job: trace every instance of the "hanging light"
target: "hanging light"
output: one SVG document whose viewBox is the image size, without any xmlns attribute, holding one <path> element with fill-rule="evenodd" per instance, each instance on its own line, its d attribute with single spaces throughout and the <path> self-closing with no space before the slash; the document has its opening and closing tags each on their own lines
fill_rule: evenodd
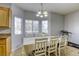
<svg viewBox="0 0 79 59">
<path fill-rule="evenodd" d="M 48 14 L 47 10 L 43 10 L 44 8 L 43 7 L 43 3 L 41 3 L 41 10 L 38 11 L 36 15 L 37 17 L 41 17 L 41 18 L 49 16 L 48 15 Z"/>
<path fill-rule="evenodd" d="M 43 14 L 46 15 L 49 13 L 46 11 L 44 11 Z"/>
</svg>

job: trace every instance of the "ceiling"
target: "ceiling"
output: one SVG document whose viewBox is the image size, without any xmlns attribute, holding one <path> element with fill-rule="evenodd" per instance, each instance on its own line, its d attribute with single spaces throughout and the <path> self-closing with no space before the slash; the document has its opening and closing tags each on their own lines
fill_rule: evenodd
<svg viewBox="0 0 79 59">
<path fill-rule="evenodd" d="M 43 6 L 44 4 L 44 9 L 47 9 L 47 11 L 56 13 L 60 14 L 65 15 L 72 12 L 79 10 L 79 3 L 44 3 Z M 23 9 L 23 10 L 27 10 L 37 12 L 41 7 L 40 3 L 17 3 L 16 5 Z"/>
</svg>

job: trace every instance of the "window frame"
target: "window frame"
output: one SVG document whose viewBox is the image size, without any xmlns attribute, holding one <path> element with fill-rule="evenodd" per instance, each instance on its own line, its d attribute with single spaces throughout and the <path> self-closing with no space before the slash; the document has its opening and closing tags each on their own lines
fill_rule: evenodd
<svg viewBox="0 0 79 59">
<path fill-rule="evenodd" d="M 48 34 L 48 20 L 42 20 L 41 23 L 41 32 L 47 34 Z M 47 32 L 44 32 L 43 30 L 44 26 L 43 28 L 43 22 L 46 21 L 47 21 Z M 45 30 L 45 29 L 44 28 L 44 30 Z"/>
<path fill-rule="evenodd" d="M 29 34 L 35 34 L 39 33 L 39 21 L 37 20 L 27 20 L 26 18 L 25 23 L 25 33 Z M 26 28 L 26 21 L 32 21 L 32 26 L 31 24 L 32 27 L 30 28 L 32 28 L 30 33 L 28 33 L 27 29 Z M 34 24 L 33 26 L 34 21 L 38 21 L 38 31 L 36 32 L 32 31 L 34 30 Z"/>
<path fill-rule="evenodd" d="M 14 31 L 15 35 L 19 35 L 22 34 L 21 25 L 22 27 L 22 18 L 15 16 L 14 19 Z M 17 19 L 17 23 L 16 21 Z M 18 20 L 19 20 L 19 21 L 18 22 Z M 18 29 L 18 27 L 19 27 L 19 28 Z"/>
</svg>

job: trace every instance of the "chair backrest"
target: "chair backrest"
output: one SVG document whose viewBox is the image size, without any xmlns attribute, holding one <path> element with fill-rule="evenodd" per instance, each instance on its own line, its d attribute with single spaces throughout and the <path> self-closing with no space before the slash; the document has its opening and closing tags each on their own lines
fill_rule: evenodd
<svg viewBox="0 0 79 59">
<path fill-rule="evenodd" d="M 67 44 L 67 37 L 65 36 L 61 36 L 59 40 L 59 46 L 66 46 Z"/>
<path fill-rule="evenodd" d="M 61 52 L 65 54 L 64 55 L 66 54 L 66 50 L 67 44 L 67 36 L 61 36 L 59 39 L 59 50 L 58 48 L 59 53 L 58 51 L 59 57 L 61 54 Z M 64 50 L 61 50 L 62 49 Z"/>
<path fill-rule="evenodd" d="M 57 48 L 57 44 L 58 40 L 57 42 L 57 37 L 51 37 L 50 40 L 50 46 L 48 47 L 53 48 Z"/>
<path fill-rule="evenodd" d="M 46 55 L 47 43 L 48 38 L 42 38 L 38 39 L 35 39 L 35 55 Z"/>
</svg>

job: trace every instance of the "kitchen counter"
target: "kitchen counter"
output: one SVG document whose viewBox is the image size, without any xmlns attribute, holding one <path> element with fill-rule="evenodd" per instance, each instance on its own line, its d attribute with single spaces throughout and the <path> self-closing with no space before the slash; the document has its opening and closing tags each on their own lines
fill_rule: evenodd
<svg viewBox="0 0 79 59">
<path fill-rule="evenodd" d="M 10 34 L 5 34 L 7 33 L 4 34 L 0 34 L 0 38 L 6 38 L 12 35 Z"/>
</svg>

